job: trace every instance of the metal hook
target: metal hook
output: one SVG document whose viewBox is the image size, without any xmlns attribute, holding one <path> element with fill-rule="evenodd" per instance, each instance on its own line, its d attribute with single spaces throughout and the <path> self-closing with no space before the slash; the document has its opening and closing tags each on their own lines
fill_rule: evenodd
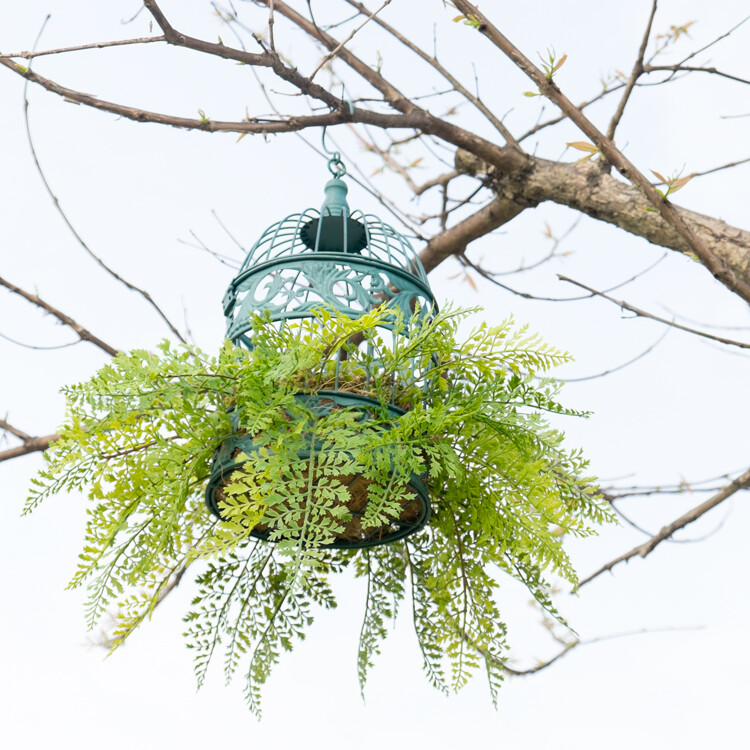
<svg viewBox="0 0 750 750">
<path fill-rule="evenodd" d="M 322 132 L 322 138 L 321 142 L 323 151 L 332 157 L 328 161 L 328 170 L 336 177 L 343 177 L 347 172 L 346 167 L 341 159 L 341 154 L 337 151 L 332 151 L 327 148 L 325 139 L 327 126 L 324 126 Z"/>
</svg>

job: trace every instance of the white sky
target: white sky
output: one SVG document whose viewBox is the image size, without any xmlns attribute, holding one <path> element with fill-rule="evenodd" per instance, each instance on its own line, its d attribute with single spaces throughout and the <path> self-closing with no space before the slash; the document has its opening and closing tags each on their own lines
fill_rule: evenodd
<svg viewBox="0 0 750 750">
<path fill-rule="evenodd" d="M 437 748 L 480 743 L 522 748 L 740 747 L 748 692 L 748 569 L 744 549 L 750 516 L 745 492 L 678 536 L 689 540 L 724 526 L 700 544 L 662 544 L 647 561 L 636 560 L 587 586 L 579 599 L 561 595 L 558 604 L 585 640 L 644 629 L 697 628 L 607 640 L 580 648 L 540 675 L 506 682 L 495 713 L 480 674 L 460 695 L 447 699 L 432 690 L 421 673 L 418 650 L 408 618 L 401 617 L 372 673 L 363 705 L 356 681 L 356 644 L 364 596 L 362 587 L 343 581 L 338 611 L 319 614 L 307 640 L 283 658 L 264 690 L 264 719 L 259 725 L 242 704 L 241 679 L 225 688 L 219 664 L 198 694 L 181 633 L 192 590 L 186 581 L 122 650 L 104 662 L 102 649 L 87 645 L 81 595 L 63 591 L 75 565 L 84 523 L 83 497 L 51 499 L 30 518 L 19 518 L 28 482 L 42 459 L 33 455 L 0 465 L 0 559 L 4 568 L 0 614 L 0 738 L 11 748 L 173 746 L 196 748 L 224 743 L 326 746 L 349 741 L 365 749 L 416 743 Z M 193 230 L 219 253 L 234 249 L 210 213 L 214 208 L 247 247 L 272 221 L 321 202 L 326 164 L 295 136 L 242 139 L 136 124 L 70 104 L 32 87 L 30 119 L 39 158 L 69 217 L 91 247 L 126 278 L 148 289 L 175 321 L 186 319 L 197 343 L 210 351 L 224 335 L 220 299 L 233 273 L 204 253 L 176 242 Z M 565 403 L 595 412 L 588 422 L 564 423 L 572 445 L 582 445 L 599 476 L 628 483 L 697 480 L 747 467 L 748 358 L 673 331 L 657 349 L 635 364 L 608 377 L 567 386 Z M 168 333 L 157 317 L 133 295 L 98 271 L 65 229 L 35 171 L 23 128 L 22 82 L 4 68 L 0 70 L 0 275 L 48 300 L 118 348 L 151 347 Z M 36 70 L 66 85 L 136 106 L 190 116 L 200 109 L 219 120 L 268 111 L 246 68 L 158 45 L 38 59 Z M 750 111 L 746 88 L 708 76 L 637 91 L 616 140 L 642 170 L 698 172 L 748 155 L 748 119 L 720 119 Z M 556 79 L 574 101 L 598 92 L 600 77 L 615 69 L 629 71 L 651 3 L 533 2 L 513 6 L 485 1 L 482 7 L 530 57 L 551 46 L 570 57 Z M 529 303 L 478 280 L 479 292 L 455 278 L 459 264 L 448 262 L 430 277 L 439 300 L 484 306 L 488 321 L 513 315 L 577 357 L 561 374 L 577 378 L 610 369 L 638 354 L 662 334 L 656 323 L 629 318 L 608 302 Z M 482 94 L 516 133 L 535 123 L 541 102 L 521 96 L 532 85 L 452 16 L 439 0 L 395 1 L 384 16 L 431 48 L 434 18 L 440 59 L 472 86 L 474 61 Z M 0 339 L 0 414 L 30 434 L 48 434 L 63 418 L 60 385 L 83 380 L 105 361 L 105 355 L 87 344 L 51 352 L 25 350 Z M 149 34 L 147 14 L 122 27 L 139 6 L 136 0 L 7 1 L 0 3 L 0 52 L 29 50 L 47 12 L 54 13 L 41 42 L 45 48 Z M 573 294 L 557 272 L 602 289 L 628 278 L 658 259 L 664 251 L 585 217 L 561 247 L 572 254 L 508 281 L 518 289 L 553 297 Z M 750 326 L 747 308 L 690 261 L 671 253 L 653 272 L 614 294 L 660 315 L 676 312 L 709 325 Z M 548 250 L 544 222 L 560 235 L 576 220 L 572 211 L 547 205 L 528 211 L 472 250 L 472 258 L 498 270 L 539 258 Z M 747 13 L 746 2 L 662 2 L 654 28 L 697 21 L 679 48 L 686 53 L 729 29 Z M 747 167 L 693 181 L 675 202 L 746 228 Z M 514 654 L 525 667 L 556 652 L 521 590 L 509 582 L 502 594 Z M 74 336 L 18 298 L 1 293 L 0 333 L 40 346 L 71 342 Z M 363 35 L 355 48 L 367 61 L 382 53 L 384 70 L 410 93 L 430 91 L 422 70 L 398 49 Z M 630 528 L 614 528 L 570 548 L 583 575 L 645 539 Z M 176 27 L 196 36 L 232 42 L 207 2 L 161 4 Z M 645 499 L 622 507 L 652 532 L 705 497 L 691 494 L 677 499 Z M 746 51 L 750 24 L 697 60 L 750 79 Z M 277 22 L 276 43 L 305 70 L 313 69 L 318 55 Z M 584 139 L 566 124 L 540 138 L 538 154 L 559 159 L 566 141 Z M 428 211 L 431 199 L 415 204 L 396 175 L 384 174 L 378 183 L 409 211 Z M 350 204 L 392 220 L 370 195 L 352 184 Z M 378 163 L 360 153 L 346 133 L 332 132 L 371 175 Z M 605 126 L 617 95 L 589 111 L 597 125 Z M 474 126 L 474 116 L 462 110 L 458 120 Z M 733 330 L 726 335 L 750 339 L 750 330 Z"/>
</svg>

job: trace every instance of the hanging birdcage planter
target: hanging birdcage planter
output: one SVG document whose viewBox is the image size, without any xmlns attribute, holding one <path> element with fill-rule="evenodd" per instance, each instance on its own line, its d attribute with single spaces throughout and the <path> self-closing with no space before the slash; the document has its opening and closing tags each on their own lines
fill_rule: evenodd
<svg viewBox="0 0 750 750">
<path fill-rule="evenodd" d="M 395 331 L 395 320 L 407 321 L 434 314 L 437 307 L 421 263 L 407 239 L 376 216 L 350 210 L 346 198 L 345 170 L 337 155 L 328 164 L 334 176 L 325 186 L 325 200 L 320 211 L 312 209 L 288 217 L 268 228 L 254 244 L 224 296 L 223 305 L 227 323 L 227 339 L 240 348 L 253 351 L 253 320 L 262 314 L 280 327 L 298 325 L 301 320 L 313 319 L 321 308 L 356 319 L 379 308 L 389 310 L 379 326 L 384 340 L 396 347 L 398 338 L 409 334 L 409 326 L 401 324 Z M 386 431 L 414 404 L 397 399 L 426 374 L 418 356 L 390 380 L 388 399 L 372 397 L 374 382 L 379 376 L 378 358 L 371 341 L 354 337 L 335 352 L 330 386 L 296 398 L 313 421 L 335 411 L 349 411 L 360 426 L 374 433 Z M 373 491 L 378 492 L 377 481 L 357 470 L 334 477 L 335 484 L 346 489 L 338 503 L 342 520 L 331 541 L 320 546 L 337 548 L 366 547 L 398 540 L 422 528 L 431 514 L 425 475 L 413 474 L 395 479 L 406 486 L 406 492 L 396 493 L 399 508 L 376 522 L 367 523 L 367 508 Z M 206 492 L 206 503 L 213 514 L 224 519 L 221 509 L 225 487 L 247 460 L 267 442 L 262 435 L 243 432 L 240 424 L 241 404 L 236 404 L 231 415 L 236 433 L 224 440 L 216 454 Z M 273 520 L 261 519 L 250 532 L 254 537 L 274 540 Z M 310 485 L 306 502 L 315 502 L 318 480 L 312 467 L 304 477 Z M 367 348 L 366 367 L 349 365 L 354 349 Z M 297 456 L 308 460 L 314 439 L 309 429 Z M 305 515 L 304 501 L 299 502 L 300 519 Z M 394 482 L 394 465 L 387 484 Z M 385 459 L 396 461 L 395 454 Z"/>
<path fill-rule="evenodd" d="M 563 448 L 563 435 L 546 422 L 545 413 L 577 415 L 556 401 L 557 383 L 539 376 L 568 357 L 510 320 L 474 328 L 462 342 L 456 336 L 469 311 L 437 308 L 423 269 L 407 239 L 374 216 L 349 211 L 341 163 L 334 156 L 322 211 L 307 210 L 274 224 L 257 240 L 223 298 L 228 338 L 217 355 L 163 341 L 156 352 L 142 349 L 119 353 L 88 381 L 65 389 L 69 415 L 30 494 L 28 510 L 49 495 L 86 489 L 90 504 L 85 543 L 71 586 L 89 583 L 91 624 L 112 606 L 118 614 L 112 644 L 119 645 L 147 618 L 193 563 L 201 563 L 186 633 L 200 681 L 218 643 L 226 643 L 227 677 L 247 654 L 246 695 L 251 709 L 259 711 L 260 688 L 278 657 L 312 623 L 311 606 L 335 607 L 331 579 L 346 569 L 368 582 L 357 669 L 362 683 L 401 600 L 408 596 L 421 651 L 432 680 L 443 689 L 446 661 L 453 675 L 466 675 L 483 662 L 494 693 L 504 672 L 505 626 L 495 601 L 496 575 L 512 575 L 528 588 L 538 602 L 555 615 L 543 573 L 549 570 L 573 583 L 578 580 L 562 545 L 565 535 L 586 535 L 610 513 L 585 473 L 581 452 Z"/>
</svg>

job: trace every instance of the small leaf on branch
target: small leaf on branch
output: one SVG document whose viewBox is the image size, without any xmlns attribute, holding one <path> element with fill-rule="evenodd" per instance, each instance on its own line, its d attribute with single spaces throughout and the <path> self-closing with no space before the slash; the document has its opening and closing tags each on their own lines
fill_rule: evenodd
<svg viewBox="0 0 750 750">
<path fill-rule="evenodd" d="M 552 68 L 551 72 L 554 73 L 558 70 L 560 69 L 567 59 L 567 54 L 564 54 L 560 59 Z"/>
<path fill-rule="evenodd" d="M 566 145 L 574 148 L 581 151 L 588 152 L 593 154 L 598 152 L 599 149 L 594 145 L 590 143 L 582 141 L 578 141 L 574 142 L 567 142 Z"/>
<path fill-rule="evenodd" d="M 679 190 L 687 184 L 695 176 L 694 172 L 684 177 L 677 179 L 671 183 L 670 190 L 673 193 Z"/>
</svg>

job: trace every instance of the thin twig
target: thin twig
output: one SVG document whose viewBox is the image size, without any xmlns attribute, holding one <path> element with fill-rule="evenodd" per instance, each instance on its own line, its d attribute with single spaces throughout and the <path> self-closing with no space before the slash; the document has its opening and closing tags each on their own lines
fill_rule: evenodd
<svg viewBox="0 0 750 750">
<path fill-rule="evenodd" d="M 606 137 L 611 141 L 614 137 L 616 129 L 624 113 L 625 108 L 636 84 L 638 79 L 644 73 L 644 67 L 643 63 L 647 46 L 651 33 L 652 24 L 657 10 L 657 4 L 658 0 L 653 0 L 652 7 L 636 60 L 622 96 L 607 129 Z"/>
<path fill-rule="evenodd" d="M 708 49 L 729 36 L 750 19 L 750 16 L 747 16 L 738 23 L 723 34 L 719 36 L 701 48 L 691 53 L 681 60 L 678 64 L 682 65 L 702 52 Z"/>
<path fill-rule="evenodd" d="M 564 298 L 539 296 L 517 290 L 498 281 L 495 276 L 500 274 L 491 274 L 472 262 L 465 254 L 458 254 L 458 260 L 463 264 L 469 266 L 487 280 L 501 288 L 515 295 L 525 299 L 553 302 L 574 302 L 592 298 L 595 294 L 590 294 Z M 662 256 L 634 275 L 604 290 L 604 292 L 610 292 L 629 284 L 649 272 L 667 257 L 666 252 Z"/>
<path fill-rule="evenodd" d="M 70 221 L 66 213 L 63 209 L 58 198 L 52 189 L 41 166 L 30 130 L 28 88 L 30 78 L 26 77 L 23 89 L 24 108 L 23 109 L 25 130 L 35 166 L 44 186 L 56 209 L 78 243 L 91 258 L 104 270 L 111 276 L 130 290 L 142 296 L 146 301 L 157 313 L 167 325 L 172 332 L 181 342 L 185 343 L 184 338 L 155 302 L 148 292 L 130 283 L 107 265 L 101 258 L 96 255 L 82 238 Z M 49 18 L 47 15 L 35 42 L 35 47 Z"/>
<path fill-rule="evenodd" d="M 693 172 L 693 178 L 706 175 L 710 174 L 750 162 L 750 157 L 732 162 L 707 170 L 700 172 Z"/>
<path fill-rule="evenodd" d="M 27 292 L 1 277 L 0 278 L 0 286 L 3 286 L 12 292 L 18 295 L 57 318 L 60 322 L 69 327 L 78 335 L 80 340 L 88 341 L 96 346 L 111 356 L 115 356 L 119 351 L 96 336 L 72 318 L 46 302 L 36 295 Z"/>
<path fill-rule="evenodd" d="M 603 573 L 610 570 L 620 563 L 628 561 L 637 555 L 645 559 L 659 544 L 670 537 L 677 531 L 692 523 L 736 493 L 750 487 L 750 468 L 741 475 L 727 485 L 714 495 L 661 529 L 661 531 L 642 544 L 609 562 L 587 577 L 578 582 L 577 589 L 594 579 Z"/>
<path fill-rule="evenodd" d="M 512 676 L 524 676 L 536 673 L 549 667 L 576 648 L 601 642 L 621 638 L 648 634 L 679 631 L 694 631 L 700 629 L 696 627 L 667 627 L 669 628 L 643 629 L 625 632 L 583 640 L 577 639 L 565 644 L 562 650 L 551 658 L 527 669 L 518 669 L 508 666 L 507 662 L 498 660 L 481 649 L 477 649 L 485 659 Z"/>
<path fill-rule="evenodd" d="M 477 29 L 514 62 L 537 86 L 540 92 L 560 108 L 597 147 L 609 164 L 613 165 L 622 175 L 641 191 L 667 224 L 671 226 L 709 271 L 729 289 L 746 301 L 750 303 L 750 283 L 741 278 L 719 257 L 710 250 L 702 238 L 691 229 L 671 202 L 664 198 L 630 160 L 565 96 L 551 78 L 546 75 L 503 35 L 495 25 L 471 3 L 466 0 L 455 0 L 455 5 L 463 14 L 472 16 L 478 21 Z"/>
<path fill-rule="evenodd" d="M 750 80 L 746 79 L 723 72 L 713 67 L 696 67 L 677 64 L 673 65 L 662 65 L 658 66 L 650 65 L 643 66 L 643 72 L 648 73 L 664 71 L 671 71 L 672 73 L 683 72 L 702 72 L 707 73 L 745 84 L 750 84 Z"/>
<path fill-rule="evenodd" d="M 379 18 L 375 18 L 375 22 L 405 46 L 424 60 L 430 65 L 452 85 L 454 89 L 475 106 L 492 124 L 501 134 L 508 145 L 518 148 L 519 144 L 503 123 L 484 103 L 480 98 L 474 95 L 459 82 L 439 61 L 436 55 L 430 56 L 389 24 Z M 361 3 L 354 0 L 345 0 L 362 14 L 369 14 L 368 9 Z"/>
<path fill-rule="evenodd" d="M 437 186 L 445 186 L 452 180 L 462 174 L 456 170 L 451 170 L 451 171 L 438 176 L 430 180 L 419 186 L 415 186 L 413 189 L 416 196 L 420 196 L 421 195 L 430 189 Z"/>
<path fill-rule="evenodd" d="M 518 138 L 519 143 L 525 140 L 541 130 L 567 120 L 568 116 L 565 114 L 536 124 Z M 610 94 L 615 92 L 624 87 L 625 83 L 621 83 L 609 88 L 604 88 L 600 93 L 588 100 L 578 105 L 578 109 L 582 110 L 599 101 Z"/>
<path fill-rule="evenodd" d="M 619 365 L 608 369 L 602 372 L 592 375 L 574 378 L 559 378 L 558 380 L 565 383 L 582 382 L 600 378 L 621 370 L 640 360 L 656 348 L 664 339 L 668 334 L 670 329 L 668 327 L 659 337 L 659 338 L 646 349 L 638 354 L 638 355 Z"/>
<path fill-rule="evenodd" d="M 1 332 L 0 333 L 0 338 L 11 343 L 24 348 L 32 350 L 44 351 L 55 350 L 72 347 L 82 342 L 79 340 L 56 345 L 33 345 L 15 339 Z"/>
<path fill-rule="evenodd" d="M 682 539 L 667 538 L 664 542 L 675 544 L 693 544 L 702 542 L 718 533 L 724 526 L 730 514 L 731 513 L 727 513 L 717 526 L 707 533 L 696 538 Z M 636 523 L 622 512 L 622 511 L 613 504 L 612 507 L 620 518 L 629 526 L 648 537 L 653 537 L 654 533 L 648 531 Z"/>
<path fill-rule="evenodd" d="M 14 58 L 18 58 L 30 60 L 38 57 L 94 49 L 98 49 L 128 45 L 143 44 L 166 41 L 166 37 L 163 34 L 158 36 L 154 36 L 104 42 L 90 43 L 86 44 L 39 51 L 27 51 L 16 53 L 0 54 L 0 58 L 9 59 Z"/>
<path fill-rule="evenodd" d="M 380 8 L 370 13 L 365 20 L 357 27 L 329 53 L 323 58 L 308 78 L 311 82 L 324 65 L 337 56 L 347 43 L 368 23 L 383 10 L 386 6 L 390 4 L 391 0 L 384 0 Z M 270 0 L 271 7 L 273 7 L 274 0 Z"/>
<path fill-rule="evenodd" d="M 631 305 L 621 300 L 617 300 L 580 282 L 574 280 L 562 275 L 557 276 L 562 281 L 570 283 L 588 291 L 593 295 L 603 298 L 638 316 L 653 320 L 689 333 L 725 344 L 739 347 L 745 349 L 750 349 L 750 343 L 738 341 L 717 336 L 670 321 Z"/>
</svg>

